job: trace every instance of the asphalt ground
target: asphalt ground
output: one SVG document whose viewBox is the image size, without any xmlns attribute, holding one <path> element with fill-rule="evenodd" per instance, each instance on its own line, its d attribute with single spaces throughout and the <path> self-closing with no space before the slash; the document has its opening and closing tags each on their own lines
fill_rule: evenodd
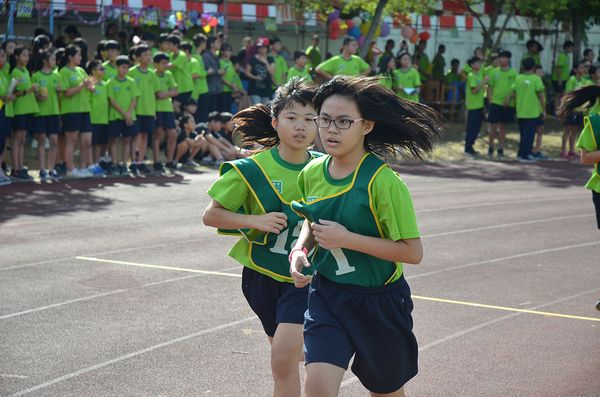
<svg viewBox="0 0 600 397">
<path fill-rule="evenodd" d="M 140 177 L 113 177 L 45 183 L 17 183 L 0 188 L 0 396 L 269 396 L 273 388 L 269 364 L 269 344 L 259 322 L 242 297 L 240 285 L 241 266 L 226 255 L 236 238 L 220 236 L 202 224 L 201 216 L 209 200 L 205 192 L 217 177 L 216 169 L 203 173 Z M 419 374 L 405 386 L 409 396 L 600 396 L 600 313 L 593 307 L 600 296 L 600 241 L 590 192 L 584 188 L 592 168 L 572 162 L 535 163 L 469 161 L 461 163 L 405 165 L 396 168 L 411 190 L 426 254 L 421 265 L 405 265 L 405 274 L 413 292 L 415 333 L 420 345 Z M 340 389 L 340 396 L 366 396 L 366 391 L 349 370 Z"/>
</svg>

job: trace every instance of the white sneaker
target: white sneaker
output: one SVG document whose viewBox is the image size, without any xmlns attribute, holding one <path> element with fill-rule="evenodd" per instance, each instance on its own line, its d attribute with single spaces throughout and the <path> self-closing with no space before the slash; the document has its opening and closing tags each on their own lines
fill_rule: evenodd
<svg viewBox="0 0 600 397">
<path fill-rule="evenodd" d="M 50 143 L 49 138 L 46 138 L 45 149 L 49 149 L 50 147 Z"/>
<path fill-rule="evenodd" d="M 87 173 L 81 172 L 83 171 L 76 168 L 75 168 L 72 170 L 67 172 L 67 177 L 72 178 L 84 178 L 88 177 Z"/>
<path fill-rule="evenodd" d="M 83 168 L 79 170 L 87 177 L 91 177 L 94 176 L 94 175 L 93 171 L 87 168 Z"/>
<path fill-rule="evenodd" d="M 38 145 L 38 143 L 36 139 L 33 139 L 32 143 L 31 141 L 31 148 L 33 149 L 37 149 Z"/>
<path fill-rule="evenodd" d="M 7 185 L 11 184 L 11 179 L 7 176 L 4 173 L 0 172 L 0 186 Z"/>
</svg>

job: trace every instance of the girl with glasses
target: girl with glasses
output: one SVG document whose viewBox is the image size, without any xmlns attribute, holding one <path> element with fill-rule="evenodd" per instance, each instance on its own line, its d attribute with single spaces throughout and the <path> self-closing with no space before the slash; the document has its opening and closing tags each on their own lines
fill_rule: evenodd
<svg viewBox="0 0 600 397">
<path fill-rule="evenodd" d="M 298 176 L 298 186 L 302 196 L 301 202 L 292 202 L 292 208 L 307 219 L 290 256 L 290 272 L 297 288 L 304 288 L 310 283 L 308 309 L 305 315 L 304 332 L 306 373 L 305 396 L 337 396 L 344 373 L 354 355 L 352 370 L 372 395 L 404 396 L 403 385 L 417 373 L 417 343 L 412 331 L 412 304 L 409 287 L 403 275 L 403 262 L 419 264 L 423 254 L 414 210 L 409 191 L 404 183 L 380 157 L 397 153 L 416 158 L 433 149 L 441 127 L 439 116 L 429 107 L 402 99 L 379 83 L 379 78 L 354 78 L 338 75 L 317 90 L 313 103 L 320 116 L 315 119 L 328 156 L 312 160 Z M 305 273 L 306 268 L 314 268 L 314 276 Z M 310 260 L 307 253 L 313 249 L 317 251 Z"/>
<path fill-rule="evenodd" d="M 301 198 L 297 183 L 298 174 L 308 162 L 320 154 L 307 151 L 316 136 L 317 129 L 314 120 L 316 114 L 311 102 L 316 90 L 314 83 L 294 78 L 277 90 L 270 107 L 260 104 L 237 113 L 230 121 L 237 124 L 234 133 L 240 133 L 244 144 L 262 148 L 253 157 L 224 163 L 220 170 L 221 176 L 207 192 L 212 199 L 203 216 L 204 225 L 220 228 L 220 234 L 233 234 L 243 236 L 228 254 L 245 266 L 242 275 L 242 288 L 247 301 L 260 320 L 271 344 L 271 367 L 274 380 L 274 396 L 300 396 L 300 378 L 298 365 L 302 358 L 302 326 L 308 298 L 308 286 L 301 289 L 295 287 L 289 273 L 288 255 L 301 229 L 303 219 L 291 210 L 290 202 Z M 307 269 L 304 273 L 309 274 L 312 269 Z"/>
</svg>

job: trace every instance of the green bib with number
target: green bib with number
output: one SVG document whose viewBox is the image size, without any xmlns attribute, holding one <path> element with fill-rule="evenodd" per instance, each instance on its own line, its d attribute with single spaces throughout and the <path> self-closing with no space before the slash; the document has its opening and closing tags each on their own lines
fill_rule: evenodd
<svg viewBox="0 0 600 397">
<path fill-rule="evenodd" d="M 366 154 L 354 174 L 353 180 L 347 188 L 336 194 L 319 198 L 314 191 L 305 193 L 312 200 L 308 203 L 303 199 L 302 203 L 292 201 L 292 209 L 311 222 L 316 222 L 320 219 L 333 221 L 342 225 L 352 232 L 365 236 L 384 238 L 381 226 L 376 215 L 370 192 L 373 181 L 380 171 L 389 165 L 371 154 Z M 401 276 L 401 267 L 393 262 L 380 259 L 364 253 L 344 248 L 338 248 L 331 250 L 317 249 L 316 254 L 312 261 L 313 266 L 318 273 L 331 280 L 339 283 L 370 287 L 383 285 L 396 280 Z M 327 165 L 326 158 L 313 161 L 306 166 L 303 172 L 307 177 L 323 178 Z"/>
<path fill-rule="evenodd" d="M 584 128 L 589 123 L 593 138 L 594 138 L 595 150 L 598 150 L 599 147 L 598 144 L 600 141 L 600 113 L 595 113 L 589 116 L 584 117 Z M 599 163 L 595 163 L 595 172 L 600 178 L 599 167 Z"/>
<path fill-rule="evenodd" d="M 278 234 L 252 229 L 242 229 L 234 230 L 218 229 L 218 234 L 235 235 L 241 236 L 249 242 L 249 257 L 252 264 L 256 269 L 265 274 L 277 275 L 289 282 L 293 282 L 289 272 L 290 265 L 288 258 L 290 250 L 295 244 L 300 232 L 304 219 L 292 210 L 289 202 L 284 199 L 273 184 L 264 168 L 253 158 L 247 158 L 221 164 L 220 176 L 233 169 L 238 172 L 259 204 L 263 213 L 282 212 L 287 216 L 287 226 Z M 312 274 L 313 269 L 310 267 L 303 270 L 303 274 Z M 323 155 L 319 153 L 310 152 L 312 159 Z M 236 212 L 241 213 L 250 213 L 242 207 Z"/>
</svg>

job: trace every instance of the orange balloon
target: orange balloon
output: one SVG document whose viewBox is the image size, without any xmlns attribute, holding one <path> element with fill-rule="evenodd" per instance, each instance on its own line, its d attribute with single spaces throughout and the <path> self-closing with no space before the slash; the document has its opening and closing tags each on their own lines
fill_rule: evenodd
<svg viewBox="0 0 600 397">
<path fill-rule="evenodd" d="M 414 35 L 411 39 L 410 37 L 410 43 L 416 44 L 419 40 L 419 36 L 418 35 Z"/>
</svg>

